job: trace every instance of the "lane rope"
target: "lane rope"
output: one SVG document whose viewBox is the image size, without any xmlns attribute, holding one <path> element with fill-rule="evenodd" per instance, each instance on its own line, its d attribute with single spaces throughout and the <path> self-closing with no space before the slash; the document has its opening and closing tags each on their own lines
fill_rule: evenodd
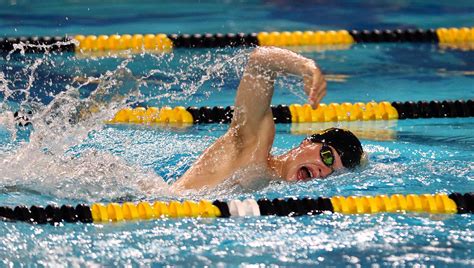
<svg viewBox="0 0 474 268">
<path fill-rule="evenodd" d="M 250 198 L 243 200 L 215 201 L 201 200 L 197 202 L 191 200 L 163 202 L 162 201 L 150 202 L 141 201 L 137 203 L 127 202 L 122 204 L 114 203 L 103 204 L 98 202 L 91 205 L 80 204 L 76 206 L 66 205 L 59 207 L 55 205 L 49 205 L 45 208 L 33 205 L 29 208 L 21 205 L 12 208 L 5 206 L 0 207 L 0 219 L 8 221 L 18 221 L 39 224 L 56 224 L 61 222 L 72 223 L 76 222 L 87 223 L 100 223 L 158 219 L 163 218 L 194 218 L 198 217 L 213 218 L 243 217 L 252 216 L 292 216 L 315 215 L 323 213 L 362 214 L 387 213 L 404 213 L 408 212 L 438 214 L 455 214 L 474 213 L 474 193 L 453 193 L 449 195 L 442 193 L 436 194 L 410 194 L 404 195 L 400 194 L 368 196 L 336 196 L 329 198 L 324 197 L 312 198 L 276 198 L 272 200 L 264 198 L 257 200 Z"/>
<path fill-rule="evenodd" d="M 445 44 L 458 44 L 474 42 L 474 27 L 467 27 L 453 28 L 423 29 L 419 28 L 413 29 L 396 29 L 350 30 L 308 31 L 293 31 L 248 33 L 182 34 L 127 34 L 97 35 L 53 36 L 14 37 L 0 38 L 0 51 L 11 52 L 16 44 L 27 44 L 25 53 L 43 53 L 47 51 L 66 52 L 90 52 L 130 50 L 135 51 L 147 51 L 168 52 L 175 48 L 208 48 L 254 46 L 276 46 L 283 47 L 292 46 L 347 45 L 358 43 L 405 42 L 423 42 Z"/>
<path fill-rule="evenodd" d="M 381 120 L 409 119 L 426 118 L 437 118 L 470 117 L 474 116 L 474 104 L 473 100 L 445 100 L 443 101 L 422 101 L 414 102 L 410 101 L 402 102 L 372 102 L 364 103 L 360 102 L 354 103 L 340 103 L 320 104 L 317 109 L 312 109 L 310 105 L 292 104 L 288 106 L 284 105 L 273 106 L 271 107 L 275 123 L 297 123 L 320 122 L 331 122 Z M 233 115 L 233 106 L 221 107 L 223 106 L 207 107 L 188 107 L 178 106 L 176 107 L 149 107 L 125 108 L 118 111 L 108 123 L 125 123 L 142 124 L 165 123 L 199 124 L 212 123 L 230 123 Z"/>
</svg>

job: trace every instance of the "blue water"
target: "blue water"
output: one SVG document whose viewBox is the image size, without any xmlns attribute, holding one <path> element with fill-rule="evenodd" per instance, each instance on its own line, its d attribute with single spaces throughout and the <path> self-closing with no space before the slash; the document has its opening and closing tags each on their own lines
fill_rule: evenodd
<svg viewBox="0 0 474 268">
<path fill-rule="evenodd" d="M 445 27 L 472 27 L 472 17 L 474 17 L 474 7 L 471 0 L 461 0 L 449 2 L 429 0 L 405 1 L 393 1 L 389 0 L 373 1 L 339 0 L 301 1 L 296 2 L 288 0 L 268 1 L 206 1 L 141 1 L 137 4 L 126 1 L 72 1 L 68 2 L 52 0 L 38 2 L 21 0 L 23 1 L 12 1 L 8 4 L 3 2 L 0 14 L 0 33 L 6 35 L 104 34 L 123 33 L 172 33 L 237 32 L 330 29 L 346 29 L 416 27 L 430 28 Z"/>
<path fill-rule="evenodd" d="M 474 265 L 472 215 L 387 214 L 355 215 L 326 214 L 313 217 L 284 218 L 266 217 L 219 219 L 168 219 L 110 224 L 75 224 L 36 226 L 22 223 L 0 222 L 0 266 L 24 263 L 41 266 L 142 265 L 148 266 L 179 265 L 183 266 L 269 264 L 288 266 L 349 266 L 377 264 L 381 266 L 412 266 L 416 264 L 457 267 Z M 152 126 L 121 126 L 90 122 L 83 127 L 71 126 L 46 136 L 40 149 L 25 149 L 30 143 L 30 129 L 18 129 L 17 134 L 0 122 L 0 205 L 69 204 L 101 202 L 175 199 L 163 191 L 150 192 L 139 187 L 145 180 L 157 185 L 162 180 L 172 183 L 185 171 L 206 147 L 226 131 L 227 125 L 197 125 L 185 128 Z M 289 1 L 206 3 L 147 3 L 138 5 L 123 1 L 118 4 L 85 2 L 63 3 L 50 1 L 39 3 L 18 1 L 16 5 L 3 3 L 0 13 L 0 33 L 4 35 L 163 32 L 233 32 L 242 31 L 413 27 L 471 26 L 474 8 L 469 0 L 446 4 L 435 1 L 418 1 L 414 4 L 394 1 L 321 1 L 317 4 L 306 2 L 296 5 Z M 474 118 L 453 118 L 366 122 L 277 125 L 273 154 L 282 153 L 300 143 L 305 133 L 337 125 L 351 129 L 361 138 L 364 149 L 369 153 L 370 165 L 364 169 L 298 184 L 273 184 L 260 190 L 223 189 L 197 194 L 195 198 L 219 199 L 304 196 L 363 195 L 402 193 L 474 192 Z M 137 87 L 141 95 L 130 97 L 123 105 L 194 105 L 198 106 L 231 105 L 249 49 L 178 50 L 168 55 L 140 55 L 100 58 L 76 57 L 72 54 L 54 55 L 13 55 L 0 57 L 1 116 L 19 107 L 41 110 L 47 104 L 57 100 L 60 91 L 81 85 L 81 97 L 86 98 L 98 85 L 72 81 L 77 77 L 100 78 L 101 86 L 112 85 L 110 92 L 128 92 L 143 80 Z M 474 95 L 474 52 L 442 48 L 435 44 L 369 44 L 341 50 L 295 50 L 317 61 L 328 78 L 328 93 L 323 102 L 334 102 L 472 99 Z M 273 104 L 304 103 L 302 84 L 298 79 L 289 78 L 278 81 Z M 128 75 L 116 70 L 127 61 Z M 6 86 L 13 94 L 6 97 Z M 67 125 L 67 120 L 55 123 Z"/>
</svg>

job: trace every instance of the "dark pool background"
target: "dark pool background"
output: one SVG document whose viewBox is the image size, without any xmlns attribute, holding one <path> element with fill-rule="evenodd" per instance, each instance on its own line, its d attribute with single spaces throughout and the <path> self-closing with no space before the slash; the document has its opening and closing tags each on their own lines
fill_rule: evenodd
<svg viewBox="0 0 474 268">
<path fill-rule="evenodd" d="M 145 222 L 93 225 L 36 226 L 20 223 L 0 222 L 0 262 L 2 266 L 24 263 L 48 266 L 140 264 L 154 266 L 173 264 L 185 266 L 219 265 L 276 264 L 285 266 L 346 265 L 411 266 L 417 264 L 460 267 L 473 265 L 473 221 L 470 215 L 385 214 L 352 216 L 331 214 L 314 217 L 282 218 L 272 217 L 217 219 L 167 219 Z M 0 12 L 0 36 L 86 34 L 244 32 L 331 29 L 374 29 L 420 27 L 424 28 L 473 26 L 474 6 L 471 1 L 442 2 L 438 1 L 287 1 L 165 2 L 101 1 L 2 1 Z M 7 127 L 0 125 L 0 205 L 75 204 L 80 202 L 170 199 L 162 192 L 149 193 L 137 187 L 138 182 L 166 180 L 170 183 L 186 170 L 200 153 L 227 129 L 225 125 L 201 125 L 184 128 L 106 126 L 89 122 L 81 132 L 72 125 L 56 144 L 52 136 L 45 149 L 53 151 L 76 133 L 84 134 L 84 138 L 63 148 L 66 156 L 80 156 L 72 159 L 60 156 L 55 157 L 28 148 L 20 152 L 30 141 L 29 129 L 19 129 L 14 138 Z M 139 87 L 140 96 L 130 101 L 129 105 L 231 105 L 248 49 L 176 50 L 170 55 L 140 55 L 100 58 L 76 57 L 71 54 L 37 55 L 5 54 L 0 57 L 2 115 L 13 109 L 29 106 L 34 100 L 45 105 L 55 101 L 59 93 L 71 86 L 78 86 L 73 77 L 94 77 L 126 89 L 138 78 L 149 77 Z M 277 184 L 255 191 L 235 191 L 217 190 L 203 194 L 207 198 L 260 198 L 407 193 L 464 192 L 474 191 L 473 165 L 474 121 L 471 117 L 451 119 L 424 119 L 383 122 L 359 122 L 340 125 L 357 131 L 361 135 L 364 148 L 370 154 L 370 165 L 362 170 L 300 184 Z M 316 60 L 329 79 L 326 103 L 333 102 L 472 99 L 474 95 L 474 52 L 443 48 L 435 44 L 356 44 L 347 49 L 300 48 L 296 50 Z M 281 153 L 299 143 L 308 130 L 325 129 L 333 124 L 278 125 L 274 153 Z M 299 80 L 291 78 L 278 83 L 273 102 L 277 104 L 302 103 L 304 99 Z M 86 97 L 97 86 L 87 85 L 80 88 Z M 125 61 L 128 73 L 120 72 Z"/>
</svg>

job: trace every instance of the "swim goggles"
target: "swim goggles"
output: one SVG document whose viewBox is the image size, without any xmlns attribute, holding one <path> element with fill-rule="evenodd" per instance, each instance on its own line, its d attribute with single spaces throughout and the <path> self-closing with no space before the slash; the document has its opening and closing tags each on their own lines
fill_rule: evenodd
<svg viewBox="0 0 474 268">
<path fill-rule="evenodd" d="M 323 163 L 327 166 L 331 168 L 334 163 L 335 158 L 333 153 L 331 149 L 328 144 L 323 143 L 323 144 L 320 150 L 320 156 Z"/>
</svg>

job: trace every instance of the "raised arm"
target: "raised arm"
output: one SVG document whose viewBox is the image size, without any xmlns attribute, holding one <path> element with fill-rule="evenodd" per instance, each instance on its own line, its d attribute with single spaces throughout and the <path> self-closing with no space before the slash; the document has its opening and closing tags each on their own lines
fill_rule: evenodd
<svg viewBox="0 0 474 268">
<path fill-rule="evenodd" d="M 237 129 L 239 133 L 244 139 L 246 137 L 253 138 L 264 125 L 273 124 L 273 120 L 270 106 L 273 93 L 275 80 L 278 75 L 292 74 L 303 77 L 304 81 L 304 89 L 308 97 L 308 101 L 315 109 L 326 93 L 326 82 L 321 72 L 316 66 L 313 60 L 304 57 L 288 50 L 272 47 L 261 47 L 255 49 L 250 56 L 249 60 L 238 88 L 235 104 L 235 109 L 234 116 L 231 127 Z"/>
<path fill-rule="evenodd" d="M 271 99 L 273 94 L 275 78 L 280 74 L 292 74 L 302 76 L 304 80 L 304 86 L 309 98 L 309 102 L 315 107 L 325 94 L 326 86 L 323 76 L 313 61 L 287 50 L 275 48 L 257 48 L 251 54 L 239 86 L 235 103 L 234 117 L 228 132 L 217 140 L 203 152 L 190 169 L 177 181 L 172 185 L 172 189 L 196 189 L 206 186 L 214 186 L 218 184 L 242 167 L 246 167 L 251 164 L 267 164 L 274 137 L 274 125 L 272 113 L 270 107 Z M 238 183 L 244 185 L 243 180 L 237 179 Z M 250 181 L 254 180 L 250 176 Z"/>
</svg>

